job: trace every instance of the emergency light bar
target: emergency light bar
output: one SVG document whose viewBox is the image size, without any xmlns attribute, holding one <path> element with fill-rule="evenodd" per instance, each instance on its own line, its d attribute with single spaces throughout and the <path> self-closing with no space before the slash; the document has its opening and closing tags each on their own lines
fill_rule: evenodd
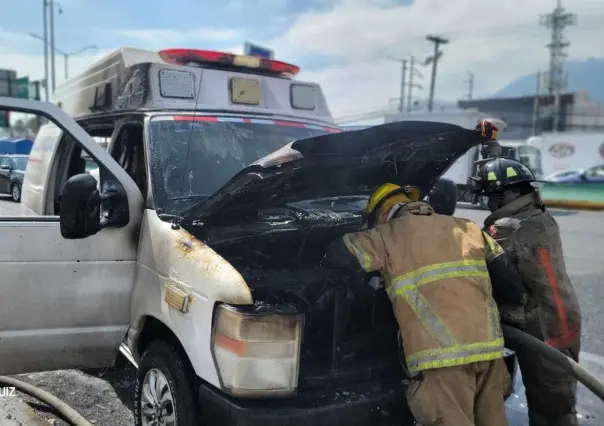
<svg viewBox="0 0 604 426">
<path fill-rule="evenodd" d="M 265 58 L 233 54 L 230 53 L 206 50 L 188 49 L 165 49 L 158 52 L 159 56 L 164 62 L 179 65 L 187 65 L 192 63 L 199 64 L 221 64 L 234 67 L 248 68 L 266 71 L 278 74 L 284 74 L 294 76 L 299 73 L 300 69 L 298 66 L 279 61 L 271 60 Z"/>
</svg>

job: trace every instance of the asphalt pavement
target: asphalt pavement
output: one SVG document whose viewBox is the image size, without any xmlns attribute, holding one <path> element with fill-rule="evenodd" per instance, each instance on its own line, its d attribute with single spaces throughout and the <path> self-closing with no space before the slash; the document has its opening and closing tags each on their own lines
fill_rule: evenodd
<svg viewBox="0 0 604 426">
<path fill-rule="evenodd" d="M 567 267 L 581 304 L 583 321 L 581 364 L 604 379 L 604 213 L 557 210 L 552 210 L 561 230 Z M 132 369 L 125 371 L 113 369 L 89 374 L 74 370 L 22 375 L 19 378 L 48 391 L 65 401 L 87 418 L 96 424 L 112 426 L 133 424 L 132 403 L 134 376 Z M 581 425 L 604 424 L 604 403 L 597 401 L 584 387 L 579 388 L 580 411 L 587 415 L 581 419 Z M 518 394 L 508 401 L 510 425 L 523 426 L 527 424 L 523 410 L 525 405 L 521 387 L 517 387 Z M 488 213 L 470 205 L 459 205 L 456 216 L 470 219 L 482 224 Z M 67 425 L 48 413 L 48 409 L 27 397 L 23 397 L 40 415 L 56 425 Z M 19 210 L 18 204 L 0 199 L 0 215 L 4 216 L 17 214 Z M 583 410 L 581 406 L 593 403 L 594 409 Z"/>
</svg>

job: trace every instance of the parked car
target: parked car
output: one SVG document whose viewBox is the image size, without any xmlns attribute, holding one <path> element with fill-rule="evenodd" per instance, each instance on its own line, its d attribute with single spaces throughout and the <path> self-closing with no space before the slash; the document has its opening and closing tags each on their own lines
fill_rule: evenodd
<svg viewBox="0 0 604 426">
<path fill-rule="evenodd" d="M 24 175 L 28 160 L 28 156 L 24 155 L 2 155 L 0 158 L 0 193 L 6 194 L 10 194 L 13 201 L 20 202 Z"/>
<path fill-rule="evenodd" d="M 550 182 L 559 183 L 575 184 L 604 183 L 604 165 L 598 165 L 585 169 L 575 169 L 567 170 L 553 174 L 547 177 L 546 180 Z"/>
</svg>

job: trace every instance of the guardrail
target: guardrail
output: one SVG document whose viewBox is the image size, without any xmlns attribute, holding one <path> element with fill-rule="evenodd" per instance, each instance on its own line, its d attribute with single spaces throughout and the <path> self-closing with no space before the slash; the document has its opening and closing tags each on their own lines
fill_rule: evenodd
<svg viewBox="0 0 604 426">
<path fill-rule="evenodd" d="M 539 192 L 546 206 L 550 207 L 578 209 L 585 210 L 604 210 L 604 184 L 574 184 L 552 183 L 545 183 L 540 186 Z"/>
</svg>

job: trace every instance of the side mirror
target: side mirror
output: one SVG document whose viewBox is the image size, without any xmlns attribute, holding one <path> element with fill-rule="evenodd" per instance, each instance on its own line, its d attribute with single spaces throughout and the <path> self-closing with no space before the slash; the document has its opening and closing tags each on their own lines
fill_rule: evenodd
<svg viewBox="0 0 604 426">
<path fill-rule="evenodd" d="M 100 216 L 101 196 L 97 188 L 97 180 L 89 174 L 83 173 L 71 177 L 65 184 L 61 195 L 60 206 L 60 227 L 62 238 L 71 239 L 81 239 L 95 234 L 101 229 Z"/>
<path fill-rule="evenodd" d="M 10 165 L 5 165 L 7 164 L 0 166 L 0 169 L 4 170 L 8 170 L 12 169 L 10 167 Z"/>
</svg>

